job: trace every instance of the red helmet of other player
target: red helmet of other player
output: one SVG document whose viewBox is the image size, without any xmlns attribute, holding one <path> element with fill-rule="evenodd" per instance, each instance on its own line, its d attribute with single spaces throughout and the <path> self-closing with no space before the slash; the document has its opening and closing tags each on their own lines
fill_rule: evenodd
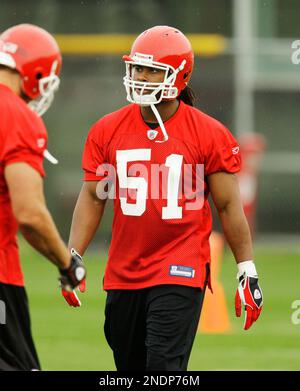
<svg viewBox="0 0 300 391">
<path fill-rule="evenodd" d="M 192 73 L 194 61 L 194 57 L 191 45 L 188 39 L 182 32 L 175 28 L 167 26 L 156 26 L 145 31 L 137 37 L 132 46 L 130 55 L 123 56 L 126 66 L 126 75 L 123 80 L 127 93 L 127 100 L 141 105 L 146 105 L 157 104 L 166 99 L 174 99 L 178 97 L 183 89 L 186 87 Z M 165 70 L 165 74 L 163 82 L 159 83 L 141 82 L 134 79 L 134 66 L 154 67 L 161 70 Z M 144 94 L 146 90 L 151 93 Z"/>
<path fill-rule="evenodd" d="M 22 80 L 22 92 L 32 101 L 29 103 L 30 107 L 40 115 L 44 114 L 46 110 L 50 107 L 54 97 L 54 92 L 58 89 L 59 83 L 59 79 L 58 75 L 61 68 L 62 60 L 59 48 L 54 38 L 46 31 L 40 27 L 28 24 L 22 24 L 9 28 L 0 35 L 0 64 L 17 70 L 21 76 Z"/>
</svg>

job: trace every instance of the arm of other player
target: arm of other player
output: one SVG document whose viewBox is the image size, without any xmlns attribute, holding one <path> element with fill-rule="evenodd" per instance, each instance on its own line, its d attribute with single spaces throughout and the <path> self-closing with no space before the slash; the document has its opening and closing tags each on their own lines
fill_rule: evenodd
<svg viewBox="0 0 300 391">
<path fill-rule="evenodd" d="M 5 178 L 8 186 L 14 215 L 18 221 L 20 230 L 27 241 L 36 249 L 62 270 L 70 266 L 70 253 L 60 237 L 52 218 L 46 206 L 43 189 L 43 182 L 42 178 L 38 172 L 26 163 L 14 163 L 5 167 Z"/>
<path fill-rule="evenodd" d="M 78 276 L 85 274 L 85 268 L 76 260 L 74 260 L 59 234 L 52 218 L 47 208 L 44 195 L 42 178 L 38 172 L 28 164 L 20 162 L 21 163 L 13 163 L 6 166 L 4 172 L 5 177 L 8 188 L 14 215 L 19 225 L 20 231 L 29 244 L 42 254 L 58 267 L 61 275 L 64 279 L 60 281 L 62 285 L 66 284 L 74 288 L 79 284 L 83 277 Z"/>
</svg>

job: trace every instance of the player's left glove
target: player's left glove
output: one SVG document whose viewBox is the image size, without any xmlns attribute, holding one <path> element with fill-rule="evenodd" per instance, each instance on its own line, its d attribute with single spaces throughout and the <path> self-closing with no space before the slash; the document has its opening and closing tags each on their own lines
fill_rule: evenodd
<svg viewBox="0 0 300 391">
<path fill-rule="evenodd" d="M 86 269 L 83 263 L 82 257 L 77 253 L 75 249 L 71 248 L 71 264 L 69 268 L 65 270 L 60 270 L 61 275 L 59 281 L 60 279 L 61 292 L 63 296 L 67 302 L 70 306 L 77 307 L 81 305 L 81 303 L 75 291 L 75 288 L 78 287 L 81 292 L 84 292 L 86 287 Z"/>
<path fill-rule="evenodd" d="M 263 298 L 261 289 L 258 283 L 258 277 L 255 266 L 253 261 L 245 261 L 237 264 L 239 271 L 237 277 L 239 284 L 236 292 L 235 299 L 235 304 L 236 316 L 239 317 L 241 316 L 242 308 L 242 303 L 245 307 L 245 314 L 244 329 L 246 330 L 250 328 L 253 323 L 257 320 L 261 312 L 263 304 Z"/>
</svg>

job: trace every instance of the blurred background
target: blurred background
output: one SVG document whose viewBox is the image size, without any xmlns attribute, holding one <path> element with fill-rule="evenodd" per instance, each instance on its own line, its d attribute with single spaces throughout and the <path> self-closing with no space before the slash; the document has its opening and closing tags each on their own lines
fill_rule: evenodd
<svg viewBox="0 0 300 391">
<path fill-rule="evenodd" d="M 291 305 L 298 295 L 300 214 L 300 146 L 299 125 L 300 81 L 300 56 L 295 52 L 300 46 L 300 32 L 299 28 L 300 4 L 298 0 L 169 0 L 130 1 L 118 0 L 26 0 L 0 0 L 0 31 L 18 23 L 34 23 L 46 29 L 56 37 L 63 54 L 61 85 L 51 109 L 44 116 L 49 134 L 49 151 L 60 160 L 57 167 L 46 162 L 47 177 L 45 184 L 48 205 L 63 236 L 67 240 L 73 210 L 82 181 L 81 159 L 84 143 L 91 125 L 106 113 L 116 110 L 126 104 L 125 90 L 122 84 L 125 68 L 121 57 L 130 51 L 130 46 L 136 36 L 147 28 L 156 25 L 170 25 L 178 28 L 190 37 L 196 56 L 191 85 L 198 97 L 197 107 L 224 123 L 240 141 L 244 157 L 244 169 L 240 176 L 241 189 L 245 207 L 256 241 L 256 254 L 267 291 L 264 318 L 245 337 L 241 329 L 241 322 L 232 318 L 232 296 L 236 285 L 234 262 L 223 262 L 222 280 L 229 303 L 231 325 L 229 335 L 205 338 L 199 337 L 199 355 L 192 358 L 190 369 L 300 369 L 299 327 L 291 323 Z M 96 292 L 105 300 L 100 288 L 107 248 L 110 240 L 112 211 L 111 204 L 106 210 L 104 219 L 94 244 L 98 253 L 91 253 L 90 268 L 99 276 L 97 282 L 92 279 L 90 291 L 86 295 L 86 302 L 94 312 L 88 312 L 87 305 L 78 313 L 62 306 L 58 293 L 53 294 L 54 271 L 50 271 L 44 284 L 38 281 L 44 266 L 25 244 L 22 248 L 24 263 L 32 305 L 33 326 L 45 369 L 113 369 L 113 363 L 100 326 L 103 319 L 103 312 L 92 295 Z M 87 360 L 76 359 L 69 364 L 56 357 L 54 351 L 64 339 L 54 341 L 53 334 L 62 334 L 57 330 L 61 322 L 72 329 L 69 342 L 64 348 L 68 353 L 76 355 L 78 345 L 72 344 L 78 332 L 83 336 L 79 344 L 85 352 Z M 43 308 L 43 300 L 51 301 L 52 315 Z M 85 319 L 100 328 L 88 333 Z M 203 350 L 210 353 L 211 361 L 202 360 Z M 99 333 L 103 341 L 103 351 L 97 348 Z M 61 314 L 58 323 L 53 321 L 53 312 Z M 226 249 L 224 259 L 232 258 Z M 104 261 L 98 267 L 96 261 L 100 258 Z M 231 334 L 237 333 L 238 339 Z"/>
</svg>

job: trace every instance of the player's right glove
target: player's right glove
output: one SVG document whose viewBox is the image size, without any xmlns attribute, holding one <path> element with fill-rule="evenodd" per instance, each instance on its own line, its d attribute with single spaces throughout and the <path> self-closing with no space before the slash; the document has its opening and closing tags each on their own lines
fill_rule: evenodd
<svg viewBox="0 0 300 391">
<path fill-rule="evenodd" d="M 245 261 L 238 264 L 239 271 L 237 277 L 239 283 L 235 297 L 235 304 L 236 316 L 239 317 L 241 316 L 242 308 L 242 303 L 245 308 L 245 314 L 244 329 L 246 330 L 250 328 L 253 323 L 257 320 L 261 312 L 263 304 L 263 298 L 261 289 L 258 283 L 258 277 L 255 266 L 253 261 Z"/>
<path fill-rule="evenodd" d="M 85 291 L 86 284 L 85 280 L 86 276 L 86 269 L 83 263 L 82 257 L 77 253 L 75 249 L 71 248 L 71 264 L 69 268 L 64 270 L 59 269 L 61 275 L 59 279 L 60 280 L 61 292 L 63 296 L 67 302 L 70 306 L 77 307 L 81 305 L 81 303 L 75 291 L 75 288 L 78 287 L 81 292 Z"/>
</svg>

